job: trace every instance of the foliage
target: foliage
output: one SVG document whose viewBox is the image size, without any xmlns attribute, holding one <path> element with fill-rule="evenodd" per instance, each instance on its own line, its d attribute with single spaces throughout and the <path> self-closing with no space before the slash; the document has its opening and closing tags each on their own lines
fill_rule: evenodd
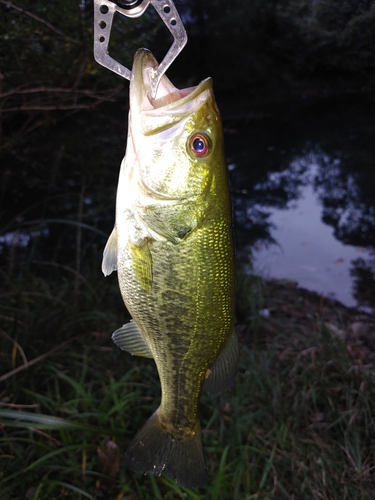
<svg viewBox="0 0 375 500">
<path fill-rule="evenodd" d="M 293 37 L 300 42 L 290 55 L 296 57 L 296 50 L 300 51 L 300 60 L 303 69 L 309 68 L 310 72 L 315 70 L 364 71 L 368 69 L 374 69 L 374 48 L 371 42 L 371 34 L 375 18 L 375 5 L 369 1 L 350 1 L 346 0 L 336 1 L 320 0 L 313 2 L 306 0 L 291 0 L 285 10 L 279 5 L 279 10 L 281 26 L 289 31 L 289 37 Z M 306 60 L 302 64 L 302 57 Z"/>
<path fill-rule="evenodd" d="M 194 20 L 190 27 L 192 49 L 190 54 L 189 67 L 195 68 L 201 78 L 208 74 L 213 76 L 216 87 L 226 92 L 238 89 L 248 97 L 252 95 L 258 99 L 276 92 L 280 95 L 311 92 L 323 82 L 329 87 L 338 87 L 341 91 L 365 85 L 373 85 L 375 55 L 372 32 L 375 20 L 375 5 L 370 1 L 342 0 L 287 0 L 282 2 L 254 0 L 244 2 L 240 0 L 203 2 L 188 1 L 190 17 Z"/>
<path fill-rule="evenodd" d="M 160 396 L 156 371 L 152 361 L 128 356 L 110 344 L 109 334 L 122 320 L 122 306 L 111 307 L 111 312 L 100 312 L 118 291 L 114 281 L 103 288 L 102 281 L 90 280 L 90 286 L 82 280 L 78 288 L 51 269 L 44 279 L 39 275 L 25 273 L 21 283 L 8 282 L 1 303 L 0 445 L 2 464 L 0 480 L 2 500 L 79 498 L 160 499 L 288 499 L 348 498 L 361 500 L 374 498 L 373 445 L 375 430 L 372 403 L 374 396 L 373 373 L 355 365 L 342 340 L 333 333 L 341 330 L 349 317 L 347 311 L 318 297 L 308 304 L 305 295 L 285 285 L 267 285 L 259 279 L 243 277 L 239 291 L 240 317 L 246 318 L 240 329 L 242 345 L 240 369 L 234 388 L 220 398 L 204 396 L 201 405 L 202 434 L 210 480 L 207 488 L 196 490 L 182 489 L 167 477 L 142 477 L 124 468 L 121 457 L 132 436 L 156 407 Z M 269 320 L 262 311 L 271 310 Z"/>
<path fill-rule="evenodd" d="M 375 272 L 373 268 L 365 262 L 364 258 L 358 258 L 352 262 L 350 273 L 354 280 L 354 295 L 359 305 L 375 309 Z"/>
<path fill-rule="evenodd" d="M 187 27 L 189 43 L 171 69 L 172 77 L 180 83 L 214 75 L 216 87 L 227 92 L 241 86 L 249 85 L 256 88 L 274 80 L 288 82 L 292 86 L 307 75 L 324 77 L 337 75 L 342 81 L 343 74 L 356 74 L 370 84 L 374 71 L 374 51 L 372 31 L 375 18 L 374 2 L 354 0 L 288 0 L 284 2 L 253 0 L 248 2 L 219 0 L 204 2 L 197 0 L 178 0 L 176 4 Z M 103 101 L 112 99 L 127 85 L 118 77 L 99 67 L 92 58 L 93 14 L 92 0 L 46 2 L 23 0 L 12 2 L 0 0 L 0 59 L 1 65 L 0 96 L 3 100 L 1 108 L 4 118 L 10 113 L 18 116 L 18 125 L 23 132 L 52 119 L 63 116 L 74 110 L 96 107 Z M 171 43 L 167 30 L 150 7 L 139 21 L 116 17 L 111 40 L 110 53 L 130 68 L 135 50 L 141 46 L 147 46 L 161 59 Z"/>
<path fill-rule="evenodd" d="M 57 121 L 80 110 L 94 109 L 104 102 L 114 101 L 118 93 L 128 88 L 127 82 L 97 64 L 93 57 L 93 5 L 91 0 L 84 0 L 73 2 L 57 1 L 51 2 L 20 0 L 16 3 L 0 0 L 0 7 L 0 97 L 1 101 L 0 152 L 23 142 L 34 129 L 43 126 L 47 129 Z M 132 56 L 137 48 L 152 41 L 158 33 L 160 26 L 155 27 L 152 16 L 148 13 L 143 19 L 142 31 L 139 25 L 116 18 L 112 32 L 110 51 L 115 57 L 119 54 L 128 56 L 125 63 L 131 66 Z"/>
<path fill-rule="evenodd" d="M 130 439 L 157 405 L 160 389 L 153 362 L 130 357 L 113 346 L 109 334 L 129 318 L 120 298 L 115 275 L 104 279 L 100 272 L 100 255 L 111 228 L 118 167 L 124 150 L 127 83 L 96 65 L 92 58 L 92 2 L 0 1 L 0 96 L 1 100 L 0 167 L 0 500 L 81 498 L 154 499 L 314 499 L 322 498 L 373 499 L 374 384 L 372 371 L 356 365 L 343 342 L 332 333 L 347 328 L 346 310 L 335 306 L 305 303 L 301 290 L 281 299 L 273 287 L 257 278 L 243 278 L 240 284 L 239 312 L 242 347 L 239 376 L 232 391 L 219 398 L 204 396 L 201 407 L 203 436 L 210 482 L 205 491 L 183 490 L 166 477 L 141 477 L 122 467 L 121 458 Z M 359 1 L 345 2 L 324 1 L 248 2 L 216 0 L 209 2 L 177 1 L 189 31 L 190 43 L 171 70 L 173 81 L 185 83 L 212 74 L 222 92 L 230 92 L 242 85 L 253 91 L 274 78 L 294 83 L 307 72 L 312 76 L 329 69 L 341 77 L 343 71 L 371 75 L 373 52 L 371 26 L 374 14 L 372 2 Z M 135 49 L 144 43 L 161 57 L 169 42 L 154 21 L 152 12 L 136 22 L 116 22 L 111 49 L 129 66 Z M 275 203 L 286 203 L 298 189 L 299 177 L 290 184 L 274 186 L 271 195 Z M 250 171 L 252 185 L 264 172 L 263 164 Z M 258 213 L 259 230 L 264 232 L 265 217 Z M 255 159 L 243 158 L 247 164 L 256 164 Z"/>
</svg>

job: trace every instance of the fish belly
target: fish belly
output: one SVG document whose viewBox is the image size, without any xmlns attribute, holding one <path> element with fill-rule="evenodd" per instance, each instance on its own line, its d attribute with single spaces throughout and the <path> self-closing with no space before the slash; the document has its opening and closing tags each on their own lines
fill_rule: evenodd
<svg viewBox="0 0 375 500">
<path fill-rule="evenodd" d="M 163 394 L 171 391 L 180 392 L 192 384 L 182 382 L 182 378 L 203 379 L 207 370 L 214 362 L 220 349 L 232 333 L 234 325 L 234 277 L 233 248 L 230 222 L 222 218 L 196 229 L 177 245 L 167 241 L 149 241 L 135 249 L 126 237 L 124 243 L 119 236 L 118 272 L 120 288 L 125 304 L 133 318 L 141 329 L 143 335 L 153 354 L 160 376 Z M 178 399 L 178 393 L 172 399 Z M 194 394 L 198 387 L 194 386 Z"/>
</svg>

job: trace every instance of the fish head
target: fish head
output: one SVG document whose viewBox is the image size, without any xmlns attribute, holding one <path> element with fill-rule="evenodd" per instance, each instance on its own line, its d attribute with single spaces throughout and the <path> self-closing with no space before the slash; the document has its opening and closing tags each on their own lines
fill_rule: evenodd
<svg viewBox="0 0 375 500">
<path fill-rule="evenodd" d="M 161 79 L 155 100 L 150 98 L 151 82 L 150 76 L 159 64 L 148 49 L 141 49 L 135 54 L 130 87 L 130 113 L 128 147 L 133 148 L 131 182 L 133 182 L 133 191 L 152 200 L 174 200 L 182 202 L 207 195 L 211 188 L 214 174 L 214 166 L 218 159 L 222 162 L 223 152 L 222 127 L 219 113 L 212 90 L 212 80 L 208 78 L 195 87 L 180 90 L 175 87 L 165 75 Z"/>
</svg>

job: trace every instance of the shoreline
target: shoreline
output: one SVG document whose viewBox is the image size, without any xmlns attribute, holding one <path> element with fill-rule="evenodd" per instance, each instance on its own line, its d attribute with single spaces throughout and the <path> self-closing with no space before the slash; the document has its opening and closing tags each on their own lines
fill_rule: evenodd
<svg viewBox="0 0 375 500">
<path fill-rule="evenodd" d="M 303 339 L 326 332 L 328 336 L 337 338 L 346 344 L 348 350 L 355 364 L 375 369 L 375 316 L 355 308 L 346 306 L 337 300 L 298 286 L 296 282 L 287 279 L 281 280 L 271 279 L 265 280 L 256 276 L 252 276 L 249 283 L 246 277 L 240 287 L 238 305 L 238 329 L 241 342 L 249 347 L 258 347 L 278 344 L 284 348 L 289 350 L 288 344 L 300 345 L 303 350 Z M 247 314 L 249 306 L 256 310 L 251 315 Z"/>
</svg>

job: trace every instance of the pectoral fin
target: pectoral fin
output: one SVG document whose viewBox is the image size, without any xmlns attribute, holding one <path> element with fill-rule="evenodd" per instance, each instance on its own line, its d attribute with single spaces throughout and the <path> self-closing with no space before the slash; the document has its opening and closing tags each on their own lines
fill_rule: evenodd
<svg viewBox="0 0 375 500">
<path fill-rule="evenodd" d="M 128 352 L 133 355 L 141 356 L 150 358 L 154 358 L 147 344 L 144 339 L 141 331 L 138 325 L 132 320 L 130 322 L 124 325 L 112 334 L 112 339 L 119 348 Z"/>
<path fill-rule="evenodd" d="M 235 329 L 232 335 L 220 353 L 218 357 L 210 369 L 207 377 L 204 382 L 203 387 L 206 392 L 210 394 L 219 394 L 228 390 L 232 385 L 236 376 L 238 368 L 239 347 L 238 343 L 238 339 Z"/>
<path fill-rule="evenodd" d="M 141 245 L 136 245 L 129 241 L 129 247 L 134 275 L 139 285 L 147 292 L 151 291 L 152 281 L 152 257 L 149 245 L 147 241 Z"/>
<path fill-rule="evenodd" d="M 105 276 L 109 276 L 112 272 L 117 270 L 117 230 L 115 226 L 106 244 L 103 254 L 102 267 L 102 271 Z"/>
</svg>

